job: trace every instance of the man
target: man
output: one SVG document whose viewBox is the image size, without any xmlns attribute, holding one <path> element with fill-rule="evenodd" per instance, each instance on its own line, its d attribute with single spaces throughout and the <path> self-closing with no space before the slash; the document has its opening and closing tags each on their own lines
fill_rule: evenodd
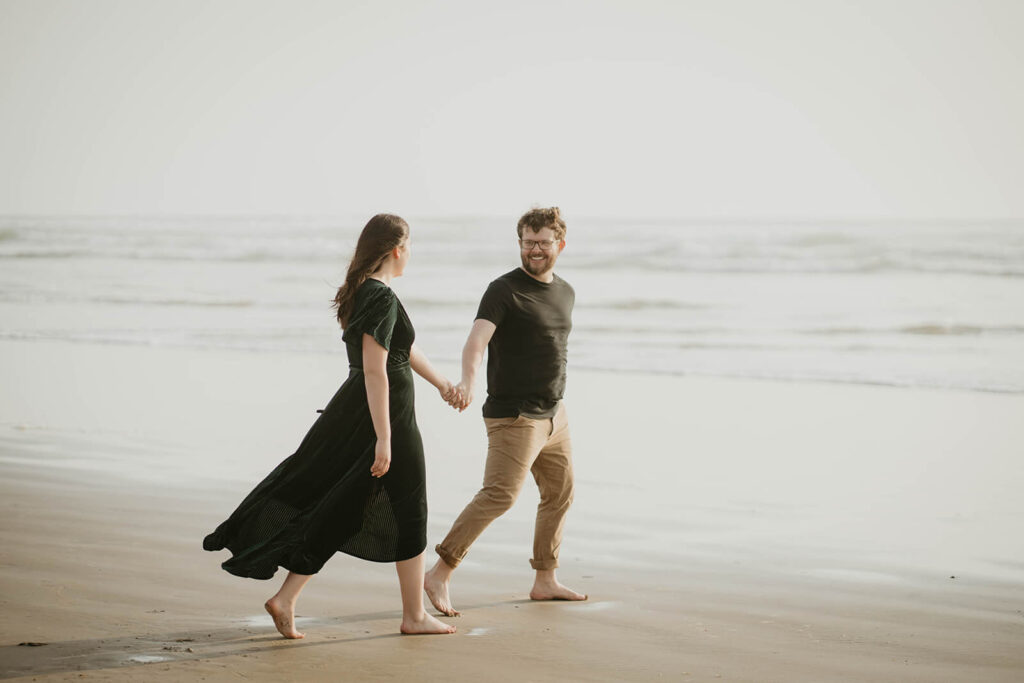
<svg viewBox="0 0 1024 683">
<path fill-rule="evenodd" d="M 535 600 L 584 600 L 588 597 L 560 584 L 555 575 L 565 516 L 573 499 L 573 473 L 567 417 L 561 401 L 565 388 L 567 344 L 575 295 L 571 286 L 552 272 L 558 257 L 565 246 L 566 225 L 557 208 L 529 210 L 517 225 L 522 266 L 494 280 L 485 292 L 462 354 L 463 373 L 453 405 L 463 411 L 471 402 L 476 373 L 487 349 L 487 397 L 483 410 L 489 443 L 482 488 L 458 517 L 444 541 L 435 547 L 440 559 L 425 575 L 425 589 L 434 607 L 448 616 L 459 615 L 450 602 L 449 579 L 483 529 L 513 505 L 529 473 L 533 474 L 540 491 L 531 564 L 537 574 L 529 597 Z"/>
</svg>

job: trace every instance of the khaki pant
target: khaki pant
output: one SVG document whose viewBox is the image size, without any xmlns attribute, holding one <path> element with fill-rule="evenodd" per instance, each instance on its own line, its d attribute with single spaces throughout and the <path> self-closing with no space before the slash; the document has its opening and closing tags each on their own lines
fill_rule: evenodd
<svg viewBox="0 0 1024 683">
<path fill-rule="evenodd" d="M 548 419 L 534 419 L 521 416 L 514 418 L 485 418 L 489 444 L 482 488 L 458 517 L 445 539 L 436 549 L 442 560 L 452 568 L 457 567 L 472 544 L 490 523 L 509 509 L 518 497 L 528 473 L 532 472 L 540 493 L 535 529 L 532 567 L 538 570 L 558 568 L 558 557 L 565 517 L 573 498 L 573 473 L 568 422 L 564 407 L 560 403 L 555 417 Z"/>
</svg>

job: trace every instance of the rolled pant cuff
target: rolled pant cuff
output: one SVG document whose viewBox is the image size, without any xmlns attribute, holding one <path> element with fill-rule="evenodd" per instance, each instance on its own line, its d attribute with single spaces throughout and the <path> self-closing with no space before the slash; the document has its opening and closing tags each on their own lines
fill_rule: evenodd
<svg viewBox="0 0 1024 683">
<path fill-rule="evenodd" d="M 460 563 L 462 558 L 456 558 L 453 554 L 446 550 L 439 544 L 435 546 L 435 551 L 439 556 L 450 568 L 455 569 Z"/>
<path fill-rule="evenodd" d="M 558 568 L 559 564 L 557 559 L 553 559 L 541 560 L 531 559 L 530 564 L 534 570 L 552 570 Z"/>
</svg>

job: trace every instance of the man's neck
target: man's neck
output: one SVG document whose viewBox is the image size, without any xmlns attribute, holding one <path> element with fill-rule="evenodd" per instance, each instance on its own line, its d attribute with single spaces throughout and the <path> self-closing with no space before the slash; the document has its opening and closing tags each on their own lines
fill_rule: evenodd
<svg viewBox="0 0 1024 683">
<path fill-rule="evenodd" d="M 546 271 L 540 275 L 535 275 L 531 273 L 524 267 L 520 265 L 520 270 L 526 274 L 530 277 L 538 281 L 546 284 L 550 284 L 554 280 L 553 270 Z"/>
</svg>

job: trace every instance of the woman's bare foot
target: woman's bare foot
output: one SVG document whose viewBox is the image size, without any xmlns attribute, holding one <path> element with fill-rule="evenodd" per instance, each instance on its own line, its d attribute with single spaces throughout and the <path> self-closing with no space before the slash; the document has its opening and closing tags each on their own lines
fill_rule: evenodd
<svg viewBox="0 0 1024 683">
<path fill-rule="evenodd" d="M 424 611 L 421 619 L 404 618 L 400 627 L 401 633 L 409 635 L 436 634 L 448 634 L 456 632 L 456 627 L 445 624 Z"/>
<path fill-rule="evenodd" d="M 275 626 L 284 638 L 291 639 L 303 639 L 305 635 L 297 631 L 294 626 L 293 606 L 285 605 L 275 597 L 271 597 L 264 605 L 267 612 L 272 616 Z"/>
<path fill-rule="evenodd" d="M 543 601 L 554 600 L 577 601 L 587 600 L 588 596 L 572 590 L 558 582 L 554 570 L 537 570 L 535 582 L 530 594 L 531 600 Z"/>
<path fill-rule="evenodd" d="M 425 573 L 424 580 L 424 589 L 433 606 L 440 612 L 445 615 L 451 617 L 460 616 L 460 613 L 453 608 L 449 594 L 449 581 L 447 577 L 441 577 L 437 567 L 435 567 Z"/>
</svg>

